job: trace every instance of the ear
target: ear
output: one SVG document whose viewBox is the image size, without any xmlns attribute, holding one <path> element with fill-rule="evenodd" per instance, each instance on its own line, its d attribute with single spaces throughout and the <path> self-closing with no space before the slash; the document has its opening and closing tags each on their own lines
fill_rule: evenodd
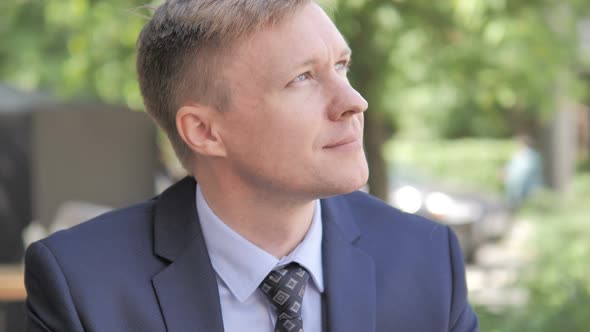
<svg viewBox="0 0 590 332">
<path fill-rule="evenodd" d="M 176 118 L 176 126 L 179 134 L 185 143 L 195 152 L 201 155 L 221 157 L 226 156 L 226 151 L 223 142 L 215 129 L 218 116 L 218 111 L 211 107 L 200 105 L 187 105 L 182 107 L 177 111 Z"/>
</svg>

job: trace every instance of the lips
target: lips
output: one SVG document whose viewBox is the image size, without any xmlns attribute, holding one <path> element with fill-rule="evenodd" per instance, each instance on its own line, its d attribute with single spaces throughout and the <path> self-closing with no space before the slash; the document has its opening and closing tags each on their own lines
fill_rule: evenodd
<svg viewBox="0 0 590 332">
<path fill-rule="evenodd" d="M 355 143 L 360 142 L 361 138 L 360 136 L 355 135 L 353 136 L 348 136 L 344 138 L 340 139 L 325 146 L 324 145 L 324 149 L 328 149 L 335 148 L 348 145 L 351 145 Z"/>
</svg>

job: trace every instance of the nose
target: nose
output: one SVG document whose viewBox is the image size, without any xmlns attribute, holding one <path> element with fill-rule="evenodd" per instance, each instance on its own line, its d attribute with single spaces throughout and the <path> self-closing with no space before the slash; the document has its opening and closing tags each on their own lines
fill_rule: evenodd
<svg viewBox="0 0 590 332">
<path fill-rule="evenodd" d="M 368 107 L 368 102 L 351 86 L 346 78 L 338 77 L 335 81 L 330 89 L 333 93 L 332 98 L 332 102 L 330 103 L 329 116 L 330 120 L 334 121 L 338 121 L 345 118 L 351 117 L 359 113 L 366 111 Z"/>
</svg>

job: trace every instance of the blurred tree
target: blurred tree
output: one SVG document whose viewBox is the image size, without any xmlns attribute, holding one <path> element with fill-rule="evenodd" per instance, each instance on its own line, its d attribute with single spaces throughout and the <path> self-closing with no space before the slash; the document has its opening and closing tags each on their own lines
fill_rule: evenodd
<svg viewBox="0 0 590 332">
<path fill-rule="evenodd" d="M 590 3 L 586 0 L 452 0 L 446 1 L 410 0 L 323 0 L 332 8 L 333 16 L 355 53 L 350 77 L 352 82 L 369 101 L 371 110 L 366 113 L 366 147 L 371 170 L 370 191 L 386 200 L 388 183 L 385 163 L 381 153 L 381 146 L 394 132 L 403 137 L 457 138 L 468 136 L 503 137 L 517 131 L 533 131 L 549 119 L 557 104 L 557 89 L 576 99 L 585 92 L 577 74 L 580 68 L 590 67 L 590 62 L 577 57 L 577 21 L 590 10 Z M 123 103 L 134 109 L 143 109 L 134 71 L 136 37 L 151 11 L 145 7 L 145 0 L 54 0 L 50 1 L 12 0 L 1 2 L 0 42 L 0 79 L 26 89 L 47 89 L 64 96 L 90 97 L 113 103 Z M 153 0 L 153 6 L 161 0 Z"/>
<path fill-rule="evenodd" d="M 577 72 L 583 67 L 578 58 L 577 22 L 590 11 L 590 2 L 579 0 L 561 1 L 555 0 L 521 1 L 491 0 L 458 0 L 433 2 L 428 0 L 333 0 L 335 20 L 355 52 L 350 76 L 353 84 L 369 100 L 370 108 L 366 115 L 366 136 L 367 152 L 371 171 L 370 188 L 373 193 L 385 199 L 388 180 L 384 170 L 380 147 L 388 135 L 383 128 L 394 122 L 399 130 L 398 135 L 408 138 L 456 138 L 477 136 L 505 137 L 522 131 L 535 135 L 550 119 L 561 99 L 581 98 L 585 91 Z"/>
<path fill-rule="evenodd" d="M 125 104 L 134 109 L 141 109 L 142 105 L 135 74 L 135 43 L 137 36 L 149 13 L 140 6 L 146 1 L 136 0 L 56 0 L 48 1 L 11 0 L 0 3 L 0 10 L 3 14 L 0 24 L 0 79 L 25 89 L 44 89 L 63 96 L 98 99 L 108 102 Z"/>
</svg>

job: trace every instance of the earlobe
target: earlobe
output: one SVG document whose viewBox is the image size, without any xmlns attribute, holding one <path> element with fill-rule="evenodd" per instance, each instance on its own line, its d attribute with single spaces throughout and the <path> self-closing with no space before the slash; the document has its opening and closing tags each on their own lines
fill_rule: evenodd
<svg viewBox="0 0 590 332">
<path fill-rule="evenodd" d="M 176 117 L 176 126 L 179 134 L 185 143 L 196 153 L 207 156 L 214 156 L 218 157 L 225 156 L 225 149 L 222 141 L 214 129 L 216 125 L 216 110 L 206 106 L 198 105 L 190 105 L 181 107 L 177 112 Z"/>
</svg>

